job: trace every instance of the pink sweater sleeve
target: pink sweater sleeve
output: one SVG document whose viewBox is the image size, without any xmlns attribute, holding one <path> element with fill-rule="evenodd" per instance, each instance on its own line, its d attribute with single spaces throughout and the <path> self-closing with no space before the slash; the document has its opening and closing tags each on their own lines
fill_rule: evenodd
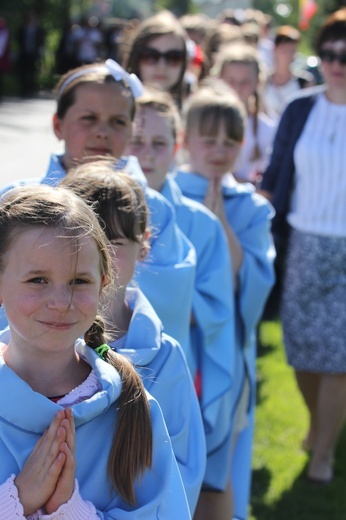
<svg viewBox="0 0 346 520">
<path fill-rule="evenodd" d="M 0 485 L 0 518 L 8 520 L 26 520 L 26 519 L 22 505 L 19 500 L 18 492 L 17 488 L 14 483 L 15 475 L 11 475 L 6 482 Z"/>
<path fill-rule="evenodd" d="M 73 493 L 70 499 L 67 503 L 63 504 L 53 513 L 49 515 L 45 514 L 40 515 L 38 518 L 42 520 L 99 520 L 100 518 L 97 514 L 96 510 L 94 506 L 91 502 L 85 501 L 82 498 L 79 492 L 79 488 L 77 480 L 75 480 L 75 488 Z"/>
<path fill-rule="evenodd" d="M 77 479 L 75 482 L 75 488 L 70 500 L 66 503 L 61 505 L 55 512 L 49 515 L 45 514 L 40 510 L 33 514 L 25 518 L 23 508 L 20 502 L 17 488 L 14 483 L 15 475 L 12 475 L 4 484 L 0 485 L 0 519 L 13 520 L 100 520 L 92 503 L 83 500 L 80 494 Z"/>
</svg>

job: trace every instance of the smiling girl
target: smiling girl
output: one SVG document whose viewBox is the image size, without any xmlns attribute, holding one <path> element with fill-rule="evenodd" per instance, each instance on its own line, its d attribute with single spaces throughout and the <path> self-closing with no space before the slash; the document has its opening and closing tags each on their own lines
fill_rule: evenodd
<svg viewBox="0 0 346 520">
<path fill-rule="evenodd" d="M 190 518 L 183 487 L 160 410 L 156 402 L 146 394 L 139 377 L 129 362 L 106 346 L 103 321 L 97 314 L 101 294 L 112 279 L 111 262 L 104 234 L 91 208 L 81 199 L 68 190 L 43 186 L 30 186 L 11 191 L 2 200 L 0 206 L 0 302 L 5 307 L 10 328 L 1 334 L 0 357 L 0 516 L 8 520 L 73 518 L 77 520 L 132 518 L 147 520 L 154 518 Z"/>
</svg>

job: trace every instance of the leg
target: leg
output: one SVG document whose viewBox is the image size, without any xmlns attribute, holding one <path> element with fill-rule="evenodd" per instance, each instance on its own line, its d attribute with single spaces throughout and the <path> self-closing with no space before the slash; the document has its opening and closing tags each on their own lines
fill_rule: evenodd
<svg viewBox="0 0 346 520">
<path fill-rule="evenodd" d="M 303 442 L 303 446 L 308 452 L 313 448 L 316 436 L 317 424 L 317 407 L 321 376 L 322 375 L 316 373 L 299 371 L 295 371 L 295 374 L 298 386 L 309 412 L 309 422 L 310 420 L 309 430 L 307 435 Z"/>
<path fill-rule="evenodd" d="M 233 516 L 233 498 L 230 484 L 228 484 L 226 489 L 224 492 L 206 491 L 202 491 L 199 498 L 196 510 L 194 515 L 193 520 L 232 520 Z"/>
<path fill-rule="evenodd" d="M 346 417 L 346 374 L 322 374 L 317 408 L 317 429 L 313 454 L 308 471 L 308 475 L 313 478 L 321 480 L 328 480 L 332 478 L 333 474 L 333 460 L 335 448 Z"/>
</svg>

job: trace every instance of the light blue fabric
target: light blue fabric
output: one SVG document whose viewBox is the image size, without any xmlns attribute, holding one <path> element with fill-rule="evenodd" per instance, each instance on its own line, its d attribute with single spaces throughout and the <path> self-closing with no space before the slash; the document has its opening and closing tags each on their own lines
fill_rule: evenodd
<svg viewBox="0 0 346 520">
<path fill-rule="evenodd" d="M 126 300 L 133 312 L 131 320 L 127 334 L 118 340 L 110 343 L 113 349 L 126 356 L 132 361 L 140 375 L 146 389 L 158 402 L 163 413 L 187 496 L 192 516 L 196 506 L 205 471 L 206 459 L 206 451 L 204 431 L 199 405 L 183 351 L 178 343 L 171 337 L 162 332 L 162 324 L 150 303 L 139 289 L 128 288 L 126 292 Z"/>
<path fill-rule="evenodd" d="M 117 402 L 121 389 L 121 381 L 118 372 L 110 365 L 105 362 L 80 339 L 76 344 L 77 351 L 95 371 L 102 385 L 102 390 L 89 399 L 72 406 L 76 427 L 76 476 L 83 499 L 92 502 L 102 520 L 125 520 L 180 519 L 189 520 L 190 516 L 184 489 L 160 408 L 155 400 L 149 396 L 152 416 L 154 447 L 153 466 L 151 470 L 147 470 L 139 482 L 135 483 L 136 506 L 127 505 L 111 487 L 107 475 L 107 461 L 113 436 L 114 424 L 117 414 Z M 0 357 L 0 485 L 12 474 L 18 474 L 35 445 L 46 429 L 61 406 L 34 391 L 8 367 Z"/>
<path fill-rule="evenodd" d="M 1 307 L 0 310 L 0 330 L 4 329 L 7 325 L 8 321 L 7 320 L 7 316 L 6 316 L 4 307 Z"/>
<path fill-rule="evenodd" d="M 261 316 L 266 299 L 274 282 L 274 273 L 273 264 L 275 256 L 275 251 L 270 231 L 271 220 L 274 212 L 270 204 L 262 197 L 255 193 L 254 187 L 249 184 L 239 184 L 235 182 L 232 176 L 226 176 L 222 187 L 222 191 L 226 215 L 229 223 L 236 235 L 243 249 L 243 261 L 238 274 L 238 288 L 235 294 L 236 344 L 236 351 L 234 391 L 234 407 L 240 398 L 244 376 L 249 377 L 251 386 L 251 395 L 248 411 L 249 427 L 252 431 L 253 410 L 255 403 L 256 331 L 257 324 Z M 203 202 L 208 188 L 209 180 L 193 172 L 187 172 L 177 171 L 174 178 L 185 196 L 199 202 Z M 247 435 L 247 442 L 237 443 L 235 450 L 241 449 L 241 453 L 234 456 L 234 461 L 248 465 L 246 469 L 234 467 L 231 472 L 235 475 L 248 475 L 242 482 L 237 482 L 237 489 L 246 496 L 248 501 L 251 469 L 251 459 L 248 455 L 252 449 L 252 435 Z M 247 512 L 242 505 L 247 501 L 240 497 L 235 497 L 235 512 L 237 516 L 247 517 Z M 219 464 L 223 461 L 218 460 L 215 466 L 217 475 Z"/>
<path fill-rule="evenodd" d="M 150 213 L 150 223 L 152 231 L 150 253 L 145 261 L 140 263 L 136 271 L 135 278 L 141 289 L 148 298 L 163 323 L 166 332 L 176 338 L 183 347 L 187 349 L 189 342 L 189 324 L 191 311 L 196 265 L 196 258 L 195 251 L 192 245 L 177 226 L 173 208 L 161 195 L 147 186 L 147 182 L 136 157 L 121 157 L 116 167 L 123 169 L 143 187 Z M 0 195 L 14 187 L 29 184 L 46 184 L 55 186 L 66 176 L 66 172 L 62 165 L 62 155 L 51 155 L 49 166 L 45 176 L 40 178 L 34 178 L 18 181 L 0 190 Z M 6 320 L 3 314 L 0 318 L 1 325 L 6 325 Z"/>
<path fill-rule="evenodd" d="M 233 282 L 231 274 L 231 261 L 224 231 L 220 222 L 214 214 L 201 204 L 185 197 L 172 176 L 168 175 L 161 192 L 175 208 L 178 225 L 196 248 L 197 266 L 193 300 L 193 312 L 195 324 L 191 328 L 191 347 L 186 353 L 190 369 L 194 378 L 199 373 L 201 386 L 200 401 L 206 435 L 208 456 L 207 468 L 204 480 L 205 485 L 222 489 L 226 487 L 230 469 L 225 462 L 230 456 L 232 428 L 232 404 L 234 399 L 233 376 L 235 368 L 235 328 L 234 319 Z M 221 448 L 223 463 L 216 475 L 213 469 L 211 472 L 212 460 Z"/>
</svg>

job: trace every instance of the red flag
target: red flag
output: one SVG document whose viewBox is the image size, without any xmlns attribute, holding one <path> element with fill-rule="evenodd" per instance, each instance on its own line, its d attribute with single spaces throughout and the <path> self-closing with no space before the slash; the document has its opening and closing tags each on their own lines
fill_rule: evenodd
<svg viewBox="0 0 346 520">
<path fill-rule="evenodd" d="M 318 6 L 315 0 L 299 0 L 300 15 L 299 26 L 300 30 L 307 30 L 310 24 L 310 21 L 315 14 L 318 8 Z"/>
</svg>

